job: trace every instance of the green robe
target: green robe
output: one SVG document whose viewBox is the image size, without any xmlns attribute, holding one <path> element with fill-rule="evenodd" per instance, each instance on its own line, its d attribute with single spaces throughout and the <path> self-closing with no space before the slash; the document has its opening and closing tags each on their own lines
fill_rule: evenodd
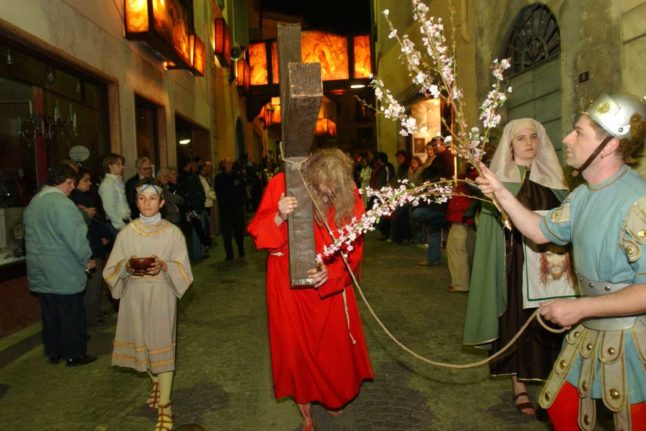
<svg viewBox="0 0 646 431">
<path fill-rule="evenodd" d="M 490 343 L 499 337 L 499 317 L 506 311 L 508 294 L 507 289 L 505 261 L 505 236 L 499 212 L 492 203 L 485 203 L 482 207 L 477 228 L 473 262 L 465 322 L 463 341 L 464 345 L 480 345 L 485 348 L 491 348 Z M 522 183 L 504 183 L 505 187 L 516 196 L 522 186 Z M 560 202 L 566 197 L 568 191 L 551 189 Z M 523 181 L 525 176 L 525 168 L 518 165 Z"/>
</svg>

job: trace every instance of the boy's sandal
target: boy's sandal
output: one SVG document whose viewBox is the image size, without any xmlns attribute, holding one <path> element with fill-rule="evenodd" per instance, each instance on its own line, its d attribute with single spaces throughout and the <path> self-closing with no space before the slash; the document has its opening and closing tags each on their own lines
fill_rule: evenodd
<svg viewBox="0 0 646 431">
<path fill-rule="evenodd" d="M 157 382 L 153 382 L 153 384 L 151 392 L 149 397 L 146 402 L 146 403 L 150 408 L 155 409 L 158 407 L 159 403 L 159 398 L 160 394 L 159 387 L 159 383 Z"/>
<path fill-rule="evenodd" d="M 169 411 L 171 408 L 171 402 L 164 405 L 159 405 L 158 410 L 158 417 L 156 425 L 153 431 L 171 431 L 173 426 L 173 415 Z"/>
</svg>

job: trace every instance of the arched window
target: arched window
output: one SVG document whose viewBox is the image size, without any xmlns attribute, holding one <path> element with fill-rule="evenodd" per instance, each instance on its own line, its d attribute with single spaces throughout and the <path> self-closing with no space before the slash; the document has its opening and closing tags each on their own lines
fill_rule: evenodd
<svg viewBox="0 0 646 431">
<path fill-rule="evenodd" d="M 503 58 L 510 58 L 511 64 L 510 75 L 519 74 L 559 55 L 560 51 L 560 30 L 555 17 L 547 6 L 537 3 L 525 7 L 518 14 L 510 31 L 504 51 Z"/>
</svg>

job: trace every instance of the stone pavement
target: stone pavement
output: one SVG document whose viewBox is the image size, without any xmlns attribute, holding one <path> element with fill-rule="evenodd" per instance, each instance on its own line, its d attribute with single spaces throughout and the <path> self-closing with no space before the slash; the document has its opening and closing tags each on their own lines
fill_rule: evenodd
<svg viewBox="0 0 646 431">
<path fill-rule="evenodd" d="M 253 251 L 249 243 L 247 259 L 224 263 L 222 248 L 211 252 L 211 258 L 194 266 L 196 282 L 181 301 L 178 319 L 178 355 L 173 397 L 176 429 L 191 429 L 188 424 L 199 424 L 206 430 L 299 430 L 298 410 L 290 400 L 274 401 L 272 392 L 264 294 L 265 253 Z M 486 368 L 462 371 L 434 368 L 414 359 L 391 342 L 377 325 L 364 306 L 360 304 L 370 354 L 376 374 L 375 382 L 365 383 L 359 397 L 338 417 L 332 418 L 321 407 L 315 407 L 316 430 L 463 430 L 550 430 L 548 423 L 519 415 L 512 406 L 510 381 L 489 378 Z M 115 319 L 113 315 L 105 325 L 90 330 L 89 353 L 99 355 L 96 363 L 76 368 L 47 364 L 40 345 L 30 349 L 0 369 L 0 429 L 15 431 L 85 430 L 90 431 L 153 430 L 156 415 L 144 405 L 150 385 L 147 375 L 109 366 Z M 482 359 L 485 353 L 461 346 L 462 327 L 467 295 L 447 292 L 449 277 L 446 267 L 417 267 L 416 263 L 426 252 L 415 247 L 379 242 L 370 236 L 367 241 L 363 272 L 363 287 L 370 302 L 387 326 L 411 348 L 436 360 L 463 363 Z M 529 389 L 535 395 L 539 387 L 533 386 Z M 34 327 L 27 332 L 33 338 Z"/>
</svg>

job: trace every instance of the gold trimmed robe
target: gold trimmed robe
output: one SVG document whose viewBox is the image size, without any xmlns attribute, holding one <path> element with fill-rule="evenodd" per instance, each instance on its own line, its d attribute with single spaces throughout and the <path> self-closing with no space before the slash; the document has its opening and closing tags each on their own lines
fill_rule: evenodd
<svg viewBox="0 0 646 431">
<path fill-rule="evenodd" d="M 175 370 L 176 307 L 177 299 L 182 297 L 192 282 L 193 278 L 183 234 L 175 225 L 163 219 L 153 225 L 146 225 L 137 219 L 120 231 L 103 272 L 104 278 L 108 284 L 113 297 L 120 300 L 119 312 L 111 365 L 132 368 L 143 372 L 148 370 L 154 374 Z M 151 257 L 155 255 L 167 263 L 168 272 L 161 272 L 155 276 L 136 276 L 128 274 L 124 269 L 129 257 Z"/>
</svg>

